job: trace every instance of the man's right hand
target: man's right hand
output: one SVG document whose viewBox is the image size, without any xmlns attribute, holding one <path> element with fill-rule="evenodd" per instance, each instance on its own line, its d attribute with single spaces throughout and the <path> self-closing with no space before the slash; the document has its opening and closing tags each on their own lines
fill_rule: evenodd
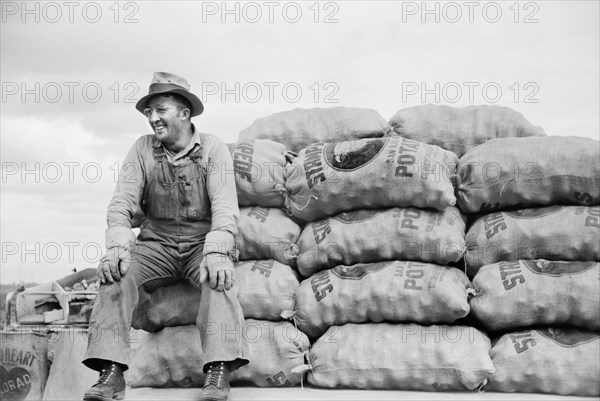
<svg viewBox="0 0 600 401">
<path fill-rule="evenodd" d="M 98 270 L 98 276 L 102 284 L 113 283 L 116 281 L 120 281 L 121 276 L 125 275 L 131 262 L 131 257 L 130 253 L 126 248 L 120 247 L 114 247 L 109 249 L 105 255 L 101 258 Z"/>
</svg>

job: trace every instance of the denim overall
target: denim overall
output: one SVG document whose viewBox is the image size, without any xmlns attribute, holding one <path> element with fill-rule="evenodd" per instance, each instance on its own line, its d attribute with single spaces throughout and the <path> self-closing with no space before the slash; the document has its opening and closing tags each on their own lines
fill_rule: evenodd
<svg viewBox="0 0 600 401">
<path fill-rule="evenodd" d="M 244 324 L 243 314 L 237 296 L 237 287 L 222 291 L 212 290 L 208 280 L 200 284 L 200 266 L 206 234 L 211 230 L 210 205 L 206 188 L 206 175 L 201 162 L 201 147 L 190 155 L 182 165 L 174 166 L 168 162 L 162 144 L 156 140 L 153 145 L 154 167 L 144 188 L 143 207 L 147 219 L 142 226 L 135 245 L 130 251 L 132 262 L 126 274 L 118 281 L 101 285 L 90 320 L 87 352 L 83 363 L 91 369 L 101 370 L 106 359 L 126 366 L 130 365 L 130 341 L 138 341 L 129 335 L 133 313 L 138 304 L 140 289 L 150 293 L 179 279 L 187 279 L 202 292 L 197 322 L 203 350 L 203 365 L 216 361 L 231 361 L 231 371 L 246 364 L 245 347 L 239 334 Z"/>
</svg>

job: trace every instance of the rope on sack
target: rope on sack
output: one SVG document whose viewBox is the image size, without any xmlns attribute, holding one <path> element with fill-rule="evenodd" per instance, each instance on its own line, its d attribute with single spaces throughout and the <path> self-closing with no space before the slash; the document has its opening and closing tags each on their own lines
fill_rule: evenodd
<svg viewBox="0 0 600 401">
<path fill-rule="evenodd" d="M 297 259 L 300 253 L 300 249 L 296 244 L 292 243 L 291 245 L 290 243 L 289 249 L 285 250 L 284 255 L 285 258 L 289 260 L 293 260 Z"/>
<path fill-rule="evenodd" d="M 292 374 L 293 373 L 299 373 L 300 375 L 300 381 L 301 387 L 303 390 L 307 390 L 304 388 L 304 374 L 308 371 L 314 372 L 312 364 L 310 360 L 310 349 L 302 352 L 302 354 L 306 362 L 307 363 L 303 364 L 291 369 Z"/>
<path fill-rule="evenodd" d="M 285 320 L 292 320 L 293 316 L 295 316 L 296 312 L 295 311 L 286 309 L 281 312 L 280 317 Z M 297 329 L 297 327 L 296 323 L 294 320 L 293 322 L 296 326 Z"/>
<path fill-rule="evenodd" d="M 396 131 L 395 133 L 394 127 L 388 124 L 383 130 L 383 137 L 386 137 L 397 136 Z"/>
<path fill-rule="evenodd" d="M 453 174 L 450 176 L 450 180 L 455 190 L 459 191 L 462 190 L 462 183 L 459 175 L 457 174 Z"/>
<path fill-rule="evenodd" d="M 290 205 L 291 205 L 299 211 L 301 211 L 308 207 L 312 198 L 313 198 L 318 201 L 318 197 L 314 195 L 311 194 L 308 198 L 308 199 L 305 205 L 301 207 L 298 207 L 292 199 L 288 197 L 287 199 Z"/>
<path fill-rule="evenodd" d="M 303 356 L 305 363 L 294 368 L 292 368 L 291 373 L 300 373 L 300 381 L 301 387 L 304 391 L 304 373 L 310 370 L 312 373 L 313 371 L 312 363 L 310 361 L 310 344 L 308 350 L 302 350 L 301 346 L 302 346 L 301 340 L 300 343 L 296 345 L 295 344 L 296 348 L 300 350 Z M 282 311 L 282 316 L 287 312 L 291 312 L 290 317 L 295 316 L 296 312 L 294 311 Z M 301 333 L 298 327 L 296 319 L 292 319 L 294 325 L 297 331 Z"/>
<path fill-rule="evenodd" d="M 298 153 L 291 151 L 287 150 L 283 152 L 283 155 L 285 159 L 288 164 L 292 164 L 294 160 L 294 159 L 298 157 Z"/>
</svg>

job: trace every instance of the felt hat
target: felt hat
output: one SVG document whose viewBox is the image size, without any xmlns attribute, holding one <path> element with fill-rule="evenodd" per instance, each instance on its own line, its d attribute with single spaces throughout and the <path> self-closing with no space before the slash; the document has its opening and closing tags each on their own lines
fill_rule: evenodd
<svg viewBox="0 0 600 401">
<path fill-rule="evenodd" d="M 136 104 L 136 109 L 142 113 L 147 106 L 148 100 L 152 97 L 157 95 L 171 93 L 179 95 L 183 97 L 189 101 L 192 107 L 191 112 L 191 117 L 199 115 L 203 112 L 204 107 L 201 101 L 197 96 L 190 92 L 190 86 L 186 79 L 171 73 L 161 72 L 155 72 L 151 83 L 149 87 L 149 93 L 140 99 Z"/>
</svg>

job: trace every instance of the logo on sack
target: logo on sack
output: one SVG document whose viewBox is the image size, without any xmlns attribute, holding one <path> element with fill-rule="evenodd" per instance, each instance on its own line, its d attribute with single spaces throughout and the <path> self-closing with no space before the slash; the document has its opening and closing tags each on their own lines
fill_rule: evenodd
<svg viewBox="0 0 600 401">
<path fill-rule="evenodd" d="M 537 330 L 540 335 L 551 340 L 562 347 L 570 348 L 594 341 L 600 338 L 599 335 L 593 332 L 588 332 L 582 331 L 572 328 L 549 328 L 545 329 L 541 329 Z"/>
<path fill-rule="evenodd" d="M 395 262 L 377 262 L 379 263 L 365 264 L 357 264 L 350 266 L 339 265 L 332 269 L 332 273 L 342 279 L 350 279 L 359 280 L 371 273 L 374 273 L 380 271 L 393 264 Z"/>
<path fill-rule="evenodd" d="M 580 262 L 558 261 L 536 260 L 523 260 L 522 262 L 532 273 L 547 275 L 555 277 L 566 275 L 579 274 L 592 269 L 598 262 Z"/>
<path fill-rule="evenodd" d="M 385 211 L 379 210 L 373 210 L 363 209 L 361 210 L 356 210 L 348 212 L 344 212 L 334 216 L 332 218 L 346 224 L 349 224 L 363 222 L 374 218 Z"/>
<path fill-rule="evenodd" d="M 363 140 L 334 143 L 327 143 L 323 151 L 325 160 L 332 169 L 344 171 L 352 171 L 362 167 L 370 162 L 377 157 L 384 147 L 388 140 L 384 139 L 363 139 Z"/>
<path fill-rule="evenodd" d="M 528 208 L 510 211 L 504 211 L 504 213 L 511 217 L 519 219 L 524 219 L 539 218 L 548 216 L 558 212 L 558 211 L 562 210 L 565 206 L 554 205 L 554 206 L 538 208 Z"/>
<path fill-rule="evenodd" d="M 9 371 L 7 371 L 4 367 L 0 366 L 0 382 L 1 384 L 0 393 L 2 400 L 11 401 L 21 401 L 25 399 L 31 390 L 32 378 L 28 370 L 18 367 L 14 368 Z"/>
</svg>

